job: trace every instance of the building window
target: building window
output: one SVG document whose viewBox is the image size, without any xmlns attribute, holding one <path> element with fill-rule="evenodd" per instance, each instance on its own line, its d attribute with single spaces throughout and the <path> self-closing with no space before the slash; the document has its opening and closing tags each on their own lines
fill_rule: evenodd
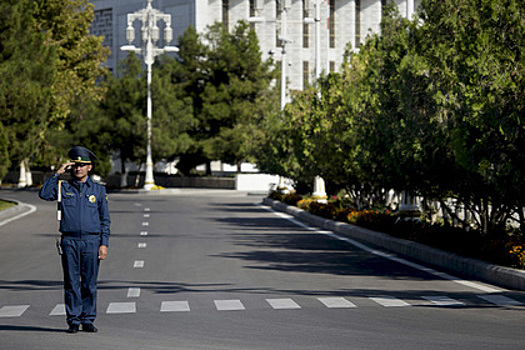
<svg viewBox="0 0 525 350">
<path fill-rule="evenodd" d="M 303 48 L 309 48 L 310 46 L 310 25 L 306 23 L 303 23 Z M 303 18 L 307 18 L 309 17 L 308 0 L 304 0 L 302 1 L 303 7 Z"/>
<path fill-rule="evenodd" d="M 229 0 L 222 0 L 222 22 L 224 27 L 227 28 L 229 27 Z"/>
<path fill-rule="evenodd" d="M 360 45 L 361 41 L 361 25 L 360 21 L 361 9 L 361 1 L 359 0 L 355 0 L 355 44 L 356 48 Z"/>
<path fill-rule="evenodd" d="M 336 66 L 335 61 L 330 61 L 329 64 L 330 73 L 332 73 L 336 71 Z"/>
<path fill-rule="evenodd" d="M 255 17 L 256 15 L 256 0 L 250 0 L 249 5 L 249 17 Z M 255 31 L 255 23 L 250 23 L 250 26 L 251 30 Z"/>
<path fill-rule="evenodd" d="M 276 0 L 276 13 L 275 15 L 277 23 L 276 28 L 276 47 L 282 47 L 282 41 L 280 40 L 281 34 L 281 23 L 282 3 L 283 0 Z"/>
<path fill-rule="evenodd" d="M 91 25 L 90 29 L 90 33 L 96 36 L 103 36 L 104 38 L 103 45 L 112 49 L 113 47 L 113 9 L 103 9 L 94 11 L 94 19 Z M 113 55 L 111 52 L 111 56 Z"/>
<path fill-rule="evenodd" d="M 329 0 L 329 9 L 330 13 L 329 18 L 329 31 L 330 35 L 329 42 L 330 48 L 335 48 L 336 35 L 335 30 L 335 1 L 337 0 Z"/>
<path fill-rule="evenodd" d="M 307 87 L 310 83 L 309 78 L 310 74 L 309 67 L 309 61 L 303 61 L 303 89 Z"/>
</svg>

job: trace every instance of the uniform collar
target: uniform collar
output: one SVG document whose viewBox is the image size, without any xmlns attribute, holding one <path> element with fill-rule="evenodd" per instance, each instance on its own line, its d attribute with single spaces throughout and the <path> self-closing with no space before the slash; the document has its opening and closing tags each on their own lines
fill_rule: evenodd
<svg viewBox="0 0 525 350">
<path fill-rule="evenodd" d="M 88 176 L 86 180 L 87 181 L 81 182 L 74 178 L 71 179 L 72 184 L 76 186 L 77 188 L 81 188 L 81 186 L 85 184 L 86 185 L 89 187 L 91 187 L 93 183 L 90 177 Z"/>
</svg>

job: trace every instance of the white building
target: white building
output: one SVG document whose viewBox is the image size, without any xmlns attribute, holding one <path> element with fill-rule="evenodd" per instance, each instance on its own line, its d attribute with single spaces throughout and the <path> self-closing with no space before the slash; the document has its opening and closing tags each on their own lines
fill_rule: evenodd
<svg viewBox="0 0 525 350">
<path fill-rule="evenodd" d="M 306 85 L 314 83 L 316 74 L 316 19 L 320 27 L 319 44 L 320 58 L 319 67 L 324 72 L 337 71 L 342 62 L 345 49 L 349 44 L 354 49 L 370 33 L 378 33 L 383 7 L 388 0 L 153 0 L 153 7 L 171 15 L 174 43 L 188 26 L 194 26 L 200 34 L 205 31 L 206 27 L 216 22 L 222 22 L 231 30 L 239 20 L 249 21 L 258 35 L 263 59 L 267 59 L 271 54 L 278 63 L 281 59 L 282 45 L 281 39 L 286 39 L 286 76 L 289 83 L 288 90 L 302 90 Z M 105 36 L 105 45 L 111 48 L 112 53 L 107 62 L 110 68 L 114 69 L 127 53 L 120 50 L 120 46 L 127 44 L 126 38 L 127 14 L 144 8 L 147 2 L 143 0 L 90 0 L 95 6 L 95 18 L 91 33 Z M 401 13 L 411 17 L 420 0 L 393 0 Z M 318 4 L 320 8 L 320 17 L 315 19 L 315 8 Z"/>
</svg>

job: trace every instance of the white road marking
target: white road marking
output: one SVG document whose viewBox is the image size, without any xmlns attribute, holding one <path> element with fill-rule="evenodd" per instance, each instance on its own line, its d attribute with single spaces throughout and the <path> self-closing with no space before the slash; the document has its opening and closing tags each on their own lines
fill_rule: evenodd
<svg viewBox="0 0 525 350">
<path fill-rule="evenodd" d="M 134 203 L 135 206 L 141 207 L 143 205 L 139 203 Z"/>
<path fill-rule="evenodd" d="M 15 305 L 11 306 L 5 306 L 1 308 L 0 309 L 0 317 L 19 317 L 31 306 L 29 305 Z"/>
<path fill-rule="evenodd" d="M 119 314 L 132 313 L 136 313 L 136 303 L 134 302 L 113 302 L 115 303 L 110 303 L 106 311 L 107 314 Z"/>
<path fill-rule="evenodd" d="M 147 236 L 148 235 L 148 231 L 141 231 L 140 234 L 142 236 Z"/>
<path fill-rule="evenodd" d="M 461 306 L 466 304 L 462 302 L 445 296 L 423 296 L 423 299 L 425 299 L 431 302 L 435 305 L 442 306 Z"/>
<path fill-rule="evenodd" d="M 523 305 L 522 303 L 516 300 L 507 297 L 502 295 L 478 295 L 478 297 L 483 299 L 489 302 L 499 306 L 518 306 Z"/>
<path fill-rule="evenodd" d="M 128 290 L 127 297 L 130 298 L 136 298 L 140 297 L 141 289 L 142 288 L 129 288 Z"/>
<path fill-rule="evenodd" d="M 186 301 L 164 301 L 161 303 L 161 307 L 160 312 L 189 312 L 190 310 L 189 303 Z"/>
<path fill-rule="evenodd" d="M 266 299 L 267 301 L 273 309 L 279 309 L 277 310 L 288 309 L 301 309 L 301 307 L 291 299 L 287 298 L 282 298 L 284 299 Z"/>
<path fill-rule="evenodd" d="M 140 248 L 145 248 L 147 247 L 147 243 L 143 242 L 139 242 L 141 243 L 138 243 L 137 247 Z"/>
<path fill-rule="evenodd" d="M 330 308 L 356 308 L 357 306 L 351 302 L 344 298 L 340 297 L 319 297 L 321 298 L 316 298 L 327 307 Z"/>
<path fill-rule="evenodd" d="M 144 266 L 144 261 L 142 260 L 137 260 L 136 262 L 135 260 L 133 267 L 136 268 L 143 268 Z"/>
<path fill-rule="evenodd" d="M 62 316 L 66 315 L 65 304 L 57 304 L 53 309 L 50 314 L 50 316 Z"/>
<path fill-rule="evenodd" d="M 379 304 L 385 307 L 401 307 L 412 306 L 402 300 L 401 300 L 394 297 L 386 296 L 383 296 L 379 297 L 372 297 L 368 298 Z"/>
<path fill-rule="evenodd" d="M 143 217 L 145 218 L 149 218 L 150 216 L 150 214 L 144 214 Z"/>
<path fill-rule="evenodd" d="M 330 231 L 317 229 L 309 226 L 297 220 L 290 215 L 276 211 L 270 207 L 258 204 L 260 206 L 272 212 L 279 217 L 289 220 L 297 225 L 315 233 L 325 235 L 348 243 L 358 248 L 373 254 L 411 267 L 453 282 L 489 293 L 499 293 L 506 290 L 491 287 L 474 282 L 465 280 L 424 266 L 416 263 L 410 262 L 406 260 L 373 248 L 349 238 L 340 236 Z"/>
<path fill-rule="evenodd" d="M 149 226 L 149 222 L 142 222 L 142 226 Z"/>
<path fill-rule="evenodd" d="M 149 212 L 150 210 L 150 208 L 144 208 L 145 213 L 146 212 Z"/>
<path fill-rule="evenodd" d="M 245 310 L 244 306 L 240 300 L 214 300 L 217 310 L 222 311 L 228 311 Z"/>
<path fill-rule="evenodd" d="M 9 223 L 16 220 L 28 215 L 36 211 L 38 209 L 34 206 L 29 204 L 19 202 L 21 203 L 17 204 L 20 206 L 25 206 L 29 207 L 29 211 L 19 214 L 13 217 L 0 222 L 0 227 Z"/>
</svg>

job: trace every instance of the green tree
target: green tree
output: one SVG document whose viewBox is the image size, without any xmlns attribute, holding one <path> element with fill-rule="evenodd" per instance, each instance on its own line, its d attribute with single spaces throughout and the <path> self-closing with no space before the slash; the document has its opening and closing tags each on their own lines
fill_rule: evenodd
<svg viewBox="0 0 525 350">
<path fill-rule="evenodd" d="M 153 125 L 153 153 L 154 159 L 172 160 L 178 155 L 186 152 L 192 147 L 194 142 L 188 133 L 195 124 L 195 120 L 193 116 L 192 101 L 191 97 L 187 96 L 182 85 L 177 83 L 180 65 L 177 59 L 170 58 L 164 54 L 153 69 L 152 90 L 154 113 L 152 121 Z"/>
<path fill-rule="evenodd" d="M 193 141 L 184 153 L 180 155 L 180 161 L 177 166 L 182 173 L 186 174 L 197 165 L 215 160 L 239 165 L 242 161 L 250 159 L 254 146 L 253 137 L 261 137 L 254 126 L 261 122 L 261 116 L 268 112 L 263 108 L 274 108 L 273 94 L 269 93 L 272 76 L 271 62 L 263 62 L 255 33 L 251 31 L 246 23 L 240 22 L 231 34 L 220 23 L 209 27 L 203 39 L 190 27 L 180 39 L 180 67 L 176 69 L 177 75 L 172 81 L 178 84 L 192 100 L 193 114 L 192 128 L 187 132 Z"/>
<path fill-rule="evenodd" d="M 87 0 L 32 0 L 35 4 L 34 16 L 36 20 L 37 29 L 46 35 L 46 45 L 55 48 L 58 56 L 56 78 L 53 85 L 52 108 L 50 119 L 50 126 L 61 128 L 70 111 L 70 107 L 78 98 L 89 99 L 100 99 L 103 93 L 103 87 L 96 82 L 107 73 L 103 63 L 109 55 L 109 49 L 102 45 L 103 38 L 91 35 L 89 31 L 94 18 L 93 5 Z"/>
<path fill-rule="evenodd" d="M 0 118 L 3 143 L 7 143 L 8 159 L 4 159 L 4 166 L 8 165 L 10 158 L 12 164 L 19 164 L 36 155 L 39 148 L 45 141 L 44 134 L 47 127 L 47 118 L 50 108 L 49 102 L 53 94 L 52 88 L 56 72 L 56 49 L 45 44 L 46 34 L 36 30 L 37 26 L 33 14 L 35 4 L 31 0 L 17 1 L 12 0 L 0 2 L 0 67 Z"/>
<path fill-rule="evenodd" d="M 125 166 L 127 161 L 142 161 L 145 157 L 146 131 L 146 84 L 141 60 L 135 54 L 131 53 L 118 65 L 118 76 L 109 76 L 105 84 L 106 92 L 100 104 L 100 113 L 106 117 L 102 121 L 104 133 L 103 137 L 106 141 L 107 150 L 116 152 L 120 158 L 121 164 L 122 185 L 126 186 L 125 181 L 127 173 Z"/>
<path fill-rule="evenodd" d="M 512 213 L 517 210 L 521 215 L 523 226 L 523 193 L 524 155 L 520 150 L 524 143 L 523 111 L 524 71 L 525 24 L 522 19 L 525 8 L 523 1 L 507 0 L 501 1 L 491 0 L 473 1 L 450 0 L 441 2 L 425 1 L 421 2 L 421 16 L 424 22 L 420 30 L 421 37 L 419 51 L 429 62 L 431 83 L 435 89 L 435 100 L 439 107 L 439 117 L 445 122 L 450 139 L 449 150 L 453 154 L 457 171 L 455 181 L 449 183 L 454 194 L 479 217 L 478 224 L 486 234 L 504 225 Z"/>
<path fill-rule="evenodd" d="M 253 120 L 257 111 L 257 105 L 265 95 L 264 91 L 268 91 L 272 77 L 269 61 L 263 63 L 256 35 L 245 22 L 239 22 L 231 34 L 221 23 L 216 24 L 210 28 L 206 38 L 210 48 L 205 65 L 209 74 L 203 97 L 202 123 L 208 134 L 207 139 L 203 143 L 204 150 L 208 158 L 215 159 L 240 166 L 240 163 L 248 158 L 245 146 L 247 141 L 246 132 Z"/>
</svg>

